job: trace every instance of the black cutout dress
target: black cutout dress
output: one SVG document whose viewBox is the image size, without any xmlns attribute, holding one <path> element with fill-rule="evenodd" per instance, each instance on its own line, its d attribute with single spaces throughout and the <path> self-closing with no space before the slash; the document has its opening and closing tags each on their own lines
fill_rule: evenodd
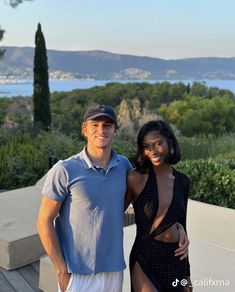
<svg viewBox="0 0 235 292">
<path fill-rule="evenodd" d="M 131 279 L 134 265 L 138 262 L 145 274 L 159 292 L 182 292 L 184 287 L 180 283 L 181 279 L 186 279 L 186 275 L 190 275 L 190 269 L 188 259 L 180 260 L 180 257 L 175 257 L 174 254 L 175 250 L 179 247 L 178 242 L 165 242 L 157 240 L 154 238 L 169 228 L 177 222 L 181 223 L 186 231 L 186 225 L 187 205 L 189 189 L 189 178 L 185 175 L 173 169 L 173 174 L 175 178 L 174 182 L 173 195 L 171 203 L 165 216 L 157 228 L 150 233 L 152 226 L 157 214 L 159 202 L 158 203 L 157 180 L 153 168 L 150 168 L 149 177 L 143 190 L 133 204 L 135 215 L 137 231 L 135 240 L 131 251 L 129 264 L 130 264 Z M 134 292 L 133 286 L 131 280 L 131 291 Z"/>
</svg>

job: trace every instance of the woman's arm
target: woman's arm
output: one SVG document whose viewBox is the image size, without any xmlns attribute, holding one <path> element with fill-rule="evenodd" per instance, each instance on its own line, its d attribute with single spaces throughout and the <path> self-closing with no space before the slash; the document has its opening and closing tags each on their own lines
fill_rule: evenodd
<svg viewBox="0 0 235 292">
<path fill-rule="evenodd" d="M 134 169 L 127 174 L 127 180 L 126 178 L 127 184 L 126 189 L 125 200 L 124 209 L 126 210 L 130 204 L 134 202 L 139 194 L 139 191 L 142 187 L 144 181 L 145 183 L 146 178 L 147 177 L 145 177 Z"/>
<path fill-rule="evenodd" d="M 124 201 L 124 211 L 126 211 L 126 210 L 133 201 L 134 199 L 134 188 L 133 190 L 134 178 L 133 171 L 131 171 L 127 174 L 126 185 L 126 191 Z"/>
</svg>

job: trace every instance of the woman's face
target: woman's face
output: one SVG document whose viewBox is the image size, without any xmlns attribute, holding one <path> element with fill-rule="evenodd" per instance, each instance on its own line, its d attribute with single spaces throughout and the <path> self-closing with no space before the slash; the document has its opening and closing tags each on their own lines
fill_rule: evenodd
<svg viewBox="0 0 235 292">
<path fill-rule="evenodd" d="M 166 138 L 158 133 L 158 131 L 151 131 L 146 134 L 144 138 L 143 143 L 144 154 L 151 162 L 154 166 L 158 166 L 164 163 L 166 158 L 168 154 L 169 149 L 168 144 Z"/>
</svg>

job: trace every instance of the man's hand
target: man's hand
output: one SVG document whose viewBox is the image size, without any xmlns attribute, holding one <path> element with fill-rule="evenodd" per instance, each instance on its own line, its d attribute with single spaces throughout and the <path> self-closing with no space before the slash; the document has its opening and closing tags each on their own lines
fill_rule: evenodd
<svg viewBox="0 0 235 292">
<path fill-rule="evenodd" d="M 72 274 L 70 273 L 63 273 L 65 274 L 61 274 L 56 277 L 58 277 L 58 281 L 60 288 L 61 292 L 65 292 L 67 288 Z"/>
<path fill-rule="evenodd" d="M 175 250 L 175 256 L 180 256 L 180 260 L 182 260 L 186 258 L 188 254 L 188 250 L 189 242 L 187 235 L 183 227 L 180 223 L 177 223 L 177 225 L 179 236 L 179 248 Z"/>
</svg>

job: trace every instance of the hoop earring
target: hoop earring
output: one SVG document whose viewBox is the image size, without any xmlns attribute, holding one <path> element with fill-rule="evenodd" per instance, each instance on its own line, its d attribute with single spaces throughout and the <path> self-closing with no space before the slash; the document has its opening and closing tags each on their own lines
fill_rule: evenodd
<svg viewBox="0 0 235 292">
<path fill-rule="evenodd" d="M 174 154 L 174 147 L 173 149 L 172 144 L 170 144 L 169 147 L 169 153 L 172 157 Z"/>
</svg>

